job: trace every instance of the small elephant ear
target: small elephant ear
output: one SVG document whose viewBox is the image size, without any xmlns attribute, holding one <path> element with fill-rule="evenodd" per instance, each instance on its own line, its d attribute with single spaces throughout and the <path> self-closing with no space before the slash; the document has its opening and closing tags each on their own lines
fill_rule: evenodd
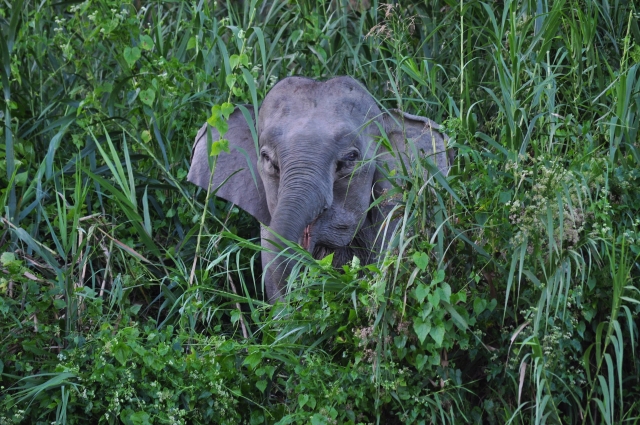
<svg viewBox="0 0 640 425">
<path fill-rule="evenodd" d="M 439 131 L 441 126 L 427 118 L 406 113 L 396 110 L 391 110 L 383 116 L 383 125 L 394 153 L 386 151 L 379 152 L 379 165 L 390 170 L 401 169 L 401 160 L 407 170 L 410 166 L 416 155 L 421 158 L 429 157 L 443 176 L 448 175 L 449 167 L 446 146 L 447 136 Z M 391 185 L 384 177 L 380 169 L 376 172 L 374 192 L 377 197 L 386 189 L 390 189 Z"/>
<path fill-rule="evenodd" d="M 263 224 L 270 224 L 270 218 L 263 183 L 256 168 L 257 158 L 256 148 L 250 127 L 254 125 L 255 118 L 251 107 L 247 109 L 253 122 L 248 123 L 240 109 L 236 108 L 229 118 L 228 122 L 228 132 L 224 135 L 229 142 L 229 153 L 223 152 L 219 154 L 214 172 L 213 179 L 211 179 L 209 148 L 210 144 L 220 139 L 219 131 L 205 123 L 199 131 L 196 137 L 191 159 L 191 166 L 187 177 L 188 181 L 197 185 L 206 190 L 211 180 L 211 191 L 217 190 L 216 195 L 235 204 L 252 215 Z"/>
</svg>

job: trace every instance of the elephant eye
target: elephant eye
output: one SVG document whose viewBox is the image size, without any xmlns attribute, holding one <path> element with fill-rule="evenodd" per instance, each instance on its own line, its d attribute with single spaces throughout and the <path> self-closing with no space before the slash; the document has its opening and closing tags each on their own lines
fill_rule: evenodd
<svg viewBox="0 0 640 425">
<path fill-rule="evenodd" d="M 359 152 L 354 150 L 349 152 L 345 155 L 337 162 L 336 167 L 336 171 L 339 172 L 344 170 L 345 168 L 348 169 L 352 168 L 354 162 L 358 159 L 359 155 Z"/>
<path fill-rule="evenodd" d="M 275 174 L 279 174 L 280 172 L 279 166 L 276 163 L 276 162 L 271 159 L 268 152 L 263 150 L 260 153 L 262 159 L 265 164 L 267 163 L 270 164 Z"/>
<path fill-rule="evenodd" d="M 356 151 L 352 151 L 350 152 L 342 158 L 342 161 L 347 162 L 352 162 L 357 160 L 358 158 L 358 152 Z"/>
</svg>

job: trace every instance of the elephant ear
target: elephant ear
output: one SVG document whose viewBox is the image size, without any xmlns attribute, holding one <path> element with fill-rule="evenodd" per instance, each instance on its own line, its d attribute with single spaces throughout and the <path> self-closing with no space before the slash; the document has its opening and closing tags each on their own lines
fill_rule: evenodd
<svg viewBox="0 0 640 425">
<path fill-rule="evenodd" d="M 392 187 L 384 174 L 393 170 L 401 171 L 403 163 L 405 168 L 409 169 L 416 155 L 420 158 L 429 158 L 443 176 L 448 175 L 449 167 L 446 146 L 447 136 L 439 131 L 441 126 L 427 118 L 402 112 L 398 110 L 391 110 L 383 116 L 383 127 L 388 137 L 393 152 L 383 150 L 378 153 L 378 162 L 379 166 L 374 178 L 374 193 L 376 197 Z M 425 179 L 429 177 L 425 175 Z"/>
<path fill-rule="evenodd" d="M 219 154 L 214 172 L 213 179 L 211 178 L 209 148 L 210 144 L 220 139 L 219 132 L 213 127 L 205 123 L 199 131 L 196 137 L 191 159 L 191 166 L 187 177 L 188 181 L 197 185 L 206 190 L 211 180 L 211 191 L 217 191 L 216 195 L 235 204 L 252 215 L 263 224 L 270 224 L 270 218 L 263 183 L 256 168 L 257 158 L 256 148 L 250 127 L 254 125 L 255 119 L 254 114 L 248 109 L 252 122 L 248 123 L 240 109 L 236 108 L 229 118 L 228 123 L 228 132 L 224 135 L 229 142 L 229 153 L 223 152 Z"/>
</svg>

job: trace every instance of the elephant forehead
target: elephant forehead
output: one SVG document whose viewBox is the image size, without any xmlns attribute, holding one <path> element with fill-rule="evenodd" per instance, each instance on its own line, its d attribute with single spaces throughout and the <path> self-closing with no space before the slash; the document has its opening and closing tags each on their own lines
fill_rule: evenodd
<svg viewBox="0 0 640 425">
<path fill-rule="evenodd" d="M 368 133 L 378 128 L 371 125 L 367 130 L 362 125 L 359 127 L 343 120 L 342 122 L 334 120 L 330 122 L 315 116 L 309 115 L 293 121 L 271 121 L 261 129 L 260 146 L 271 146 L 281 150 L 298 150 L 305 146 L 312 148 L 308 153 L 313 154 L 317 153 L 319 147 L 332 148 L 326 152 L 331 156 L 337 153 L 337 150 L 354 145 L 361 149 L 365 148 L 366 141 L 372 139 Z"/>
<path fill-rule="evenodd" d="M 379 136 L 379 129 L 373 122 L 364 115 L 358 116 L 344 112 L 337 112 L 329 114 L 319 109 L 314 110 L 307 110 L 306 113 L 292 112 L 287 115 L 278 115 L 262 121 L 259 127 L 259 138 L 261 146 L 267 145 L 280 146 L 294 142 L 298 143 L 308 141 L 315 145 L 323 145 L 347 148 L 350 145 L 356 145 L 361 149 L 366 148 L 367 142 L 373 140 L 373 136 Z"/>
<path fill-rule="evenodd" d="M 316 123 L 325 127 L 335 124 L 347 124 L 356 129 L 382 115 L 374 100 L 364 88 L 355 80 L 349 77 L 339 77 L 322 82 L 300 77 L 289 77 L 278 83 L 267 95 L 260 110 L 259 123 L 260 127 L 265 128 L 274 122 L 285 122 L 289 123 L 303 120 L 312 125 Z"/>
</svg>

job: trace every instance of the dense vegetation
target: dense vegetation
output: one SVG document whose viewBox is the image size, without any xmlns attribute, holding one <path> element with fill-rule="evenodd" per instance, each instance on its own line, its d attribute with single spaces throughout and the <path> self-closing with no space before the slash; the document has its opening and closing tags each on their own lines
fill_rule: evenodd
<svg viewBox="0 0 640 425">
<path fill-rule="evenodd" d="M 334 424 L 339 423 L 635 423 L 640 417 L 640 354 L 638 347 L 640 224 L 640 12 L 632 0 L 500 0 L 495 2 L 436 0 L 417 2 L 266 0 L 181 2 L 94 0 L 68 2 L 13 0 L 0 5 L 2 110 L 0 157 L 0 423 L 222 423 Z M 373 265 L 354 263 L 340 271 L 303 255 L 288 302 L 273 308 L 262 302 L 256 222 L 246 214 L 185 182 L 192 142 L 199 126 L 226 102 L 259 105 L 272 84 L 289 74 L 324 79 L 343 74 L 359 78 L 384 107 L 400 107 L 444 123 L 456 156 L 450 176 L 425 191 L 423 177 L 410 171 L 402 178 L 403 201 L 394 212 L 403 220 L 389 251 Z"/>
</svg>

